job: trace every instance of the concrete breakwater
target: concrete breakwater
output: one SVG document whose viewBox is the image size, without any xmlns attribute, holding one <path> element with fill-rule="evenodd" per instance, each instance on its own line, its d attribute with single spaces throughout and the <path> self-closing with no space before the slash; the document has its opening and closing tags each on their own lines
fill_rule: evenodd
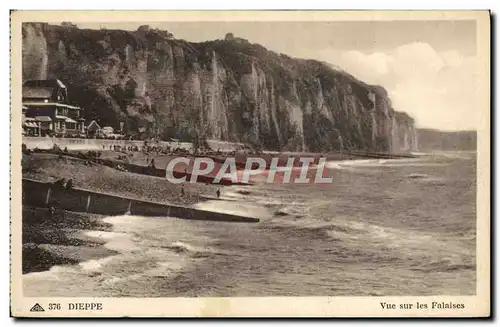
<svg viewBox="0 0 500 327">
<path fill-rule="evenodd" d="M 248 217 L 197 209 L 189 207 L 171 205 L 158 203 L 123 197 L 86 190 L 78 188 L 73 188 L 68 190 L 60 188 L 51 183 L 42 182 L 28 179 L 23 179 L 22 184 L 22 196 L 23 204 L 39 207 L 48 207 L 52 206 L 70 211 L 92 213 L 104 215 L 122 215 L 127 213 L 132 215 L 162 217 L 173 217 L 181 219 L 201 220 L 235 222 L 259 222 L 259 218 Z"/>
</svg>

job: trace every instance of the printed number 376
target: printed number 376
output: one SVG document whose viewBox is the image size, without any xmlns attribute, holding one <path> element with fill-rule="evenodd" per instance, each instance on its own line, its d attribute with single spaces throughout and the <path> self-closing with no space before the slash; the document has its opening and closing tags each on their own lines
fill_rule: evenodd
<svg viewBox="0 0 500 327">
<path fill-rule="evenodd" d="M 61 304 L 59 303 L 49 303 L 49 305 L 48 309 L 51 310 L 61 310 Z"/>
</svg>

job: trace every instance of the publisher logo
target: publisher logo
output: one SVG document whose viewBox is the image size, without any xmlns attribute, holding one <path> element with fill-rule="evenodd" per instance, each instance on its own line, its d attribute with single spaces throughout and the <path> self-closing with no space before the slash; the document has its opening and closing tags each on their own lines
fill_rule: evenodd
<svg viewBox="0 0 500 327">
<path fill-rule="evenodd" d="M 30 310 L 30 312 L 43 312 L 45 311 L 42 306 L 38 303 L 36 303 Z"/>
</svg>

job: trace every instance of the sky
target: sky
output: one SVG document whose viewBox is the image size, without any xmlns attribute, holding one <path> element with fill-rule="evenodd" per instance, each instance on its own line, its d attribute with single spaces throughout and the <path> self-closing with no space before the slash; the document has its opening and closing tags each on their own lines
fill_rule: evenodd
<svg viewBox="0 0 500 327">
<path fill-rule="evenodd" d="M 135 30 L 141 24 L 170 31 L 175 37 L 194 42 L 218 39 L 222 39 L 226 33 L 231 32 L 237 37 L 242 37 L 253 43 L 258 43 L 271 50 L 299 58 L 315 59 L 327 62 L 344 70 L 367 83 L 381 85 L 386 88 L 395 110 L 406 112 L 414 117 L 419 128 L 433 128 L 445 130 L 474 130 L 478 128 L 480 110 L 476 110 L 478 95 L 477 89 L 476 26 L 475 21 L 459 20 L 461 21 L 367 21 L 321 22 L 214 22 L 116 23 L 76 23 L 81 28 L 99 28 Z"/>
</svg>

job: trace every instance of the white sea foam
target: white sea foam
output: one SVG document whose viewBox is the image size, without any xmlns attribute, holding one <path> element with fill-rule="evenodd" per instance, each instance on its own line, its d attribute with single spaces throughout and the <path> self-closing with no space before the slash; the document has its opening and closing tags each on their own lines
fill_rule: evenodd
<svg viewBox="0 0 500 327">
<path fill-rule="evenodd" d="M 412 167 L 441 166 L 446 165 L 446 163 L 432 162 L 423 158 L 412 158 L 390 159 L 364 159 L 356 160 L 334 161 L 328 161 L 326 167 L 330 169 L 344 170 L 357 171 L 356 167 L 357 168 L 383 167 L 403 167 L 401 166 Z"/>
<path fill-rule="evenodd" d="M 237 195 L 233 198 L 238 201 L 248 200 L 256 204 L 267 206 L 275 206 L 283 204 L 280 200 L 269 196 L 250 194 L 252 195 L 235 194 Z"/>
<path fill-rule="evenodd" d="M 109 223 L 114 225 L 123 224 L 130 224 L 139 222 L 145 220 L 145 217 L 132 215 L 123 215 L 119 216 L 110 216 L 103 219 L 104 222 Z"/>
<path fill-rule="evenodd" d="M 120 252 L 129 252 L 134 251 L 140 248 L 134 243 L 129 234 L 123 233 L 114 232 L 94 231 L 87 231 L 84 233 L 88 236 L 103 239 L 108 241 L 104 246 L 109 249 Z"/>
<path fill-rule="evenodd" d="M 269 211 L 264 208 L 251 203 L 247 203 L 230 201 L 219 201 L 208 201 L 195 204 L 194 207 L 200 210 L 231 214 L 236 215 L 261 218 L 270 216 Z"/>
<path fill-rule="evenodd" d="M 112 256 L 104 258 L 95 260 L 92 260 L 86 261 L 79 263 L 79 265 L 83 271 L 97 271 L 101 270 L 104 265 L 112 261 L 115 258 Z"/>
<path fill-rule="evenodd" d="M 112 240 L 112 239 L 128 237 L 128 235 L 124 233 L 113 232 L 101 231 L 85 231 L 84 234 L 90 237 L 98 238 L 106 240 Z"/>
<path fill-rule="evenodd" d="M 163 278 L 169 276 L 175 275 L 183 269 L 188 263 L 190 259 L 182 259 L 163 261 L 159 261 L 156 263 L 157 267 L 145 271 L 144 275 L 154 277 L 158 276 Z"/>
<path fill-rule="evenodd" d="M 380 163 L 381 159 L 362 159 L 358 160 L 354 160 L 332 161 L 327 161 L 325 167 L 328 169 L 344 170 L 355 171 L 357 166 L 362 166 L 375 165 L 380 166 Z"/>
<path fill-rule="evenodd" d="M 103 285 L 108 286 L 112 286 L 118 283 L 139 279 L 143 277 L 145 275 L 143 274 L 133 274 L 123 277 L 114 276 L 103 281 Z"/>
<path fill-rule="evenodd" d="M 198 248 L 191 245 L 190 244 L 179 241 L 175 241 L 177 242 L 173 242 L 169 247 L 169 248 L 183 252 L 185 251 L 188 252 L 203 252 L 203 250 L 202 248 Z"/>
<path fill-rule="evenodd" d="M 469 159 L 474 158 L 477 152 L 475 151 L 436 151 L 431 153 L 431 155 L 435 156 L 439 156 L 451 159 Z"/>
<path fill-rule="evenodd" d="M 59 278 L 59 274 L 62 273 L 76 273 L 77 271 L 74 267 L 66 266 L 52 266 L 49 270 L 37 272 L 32 272 L 24 274 L 23 277 L 26 281 L 35 280 L 45 280 L 43 279 L 52 280 L 58 280 Z"/>
</svg>

